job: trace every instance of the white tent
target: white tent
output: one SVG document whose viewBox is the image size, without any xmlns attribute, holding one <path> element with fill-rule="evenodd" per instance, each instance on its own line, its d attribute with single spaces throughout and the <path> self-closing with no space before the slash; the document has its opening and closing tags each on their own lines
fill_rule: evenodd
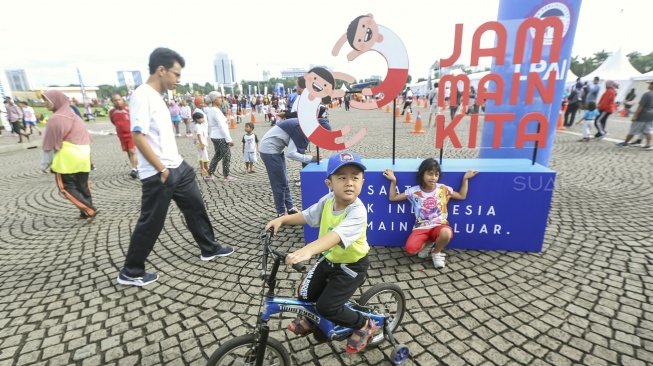
<svg viewBox="0 0 653 366">
<path fill-rule="evenodd" d="M 643 75 L 633 67 L 621 47 L 613 53 L 595 70 L 582 78 L 585 81 L 591 82 L 594 77 L 599 77 L 601 89 L 600 94 L 605 90 L 605 81 L 610 80 L 616 81 L 619 85 L 616 101 L 621 101 L 631 87 L 632 79 L 641 75 Z"/>
<path fill-rule="evenodd" d="M 646 81 L 653 80 L 653 70 L 650 71 L 641 75 L 633 77 L 633 80 L 639 81 L 640 80 Z"/>
<path fill-rule="evenodd" d="M 649 72 L 632 78 L 632 82 L 630 88 L 635 88 L 636 97 L 637 102 L 642 95 L 648 91 L 649 86 L 648 84 L 653 81 L 653 71 Z"/>
</svg>

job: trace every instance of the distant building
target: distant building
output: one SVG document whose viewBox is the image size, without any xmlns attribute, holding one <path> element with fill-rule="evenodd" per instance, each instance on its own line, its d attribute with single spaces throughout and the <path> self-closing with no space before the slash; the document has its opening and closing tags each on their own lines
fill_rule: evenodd
<svg viewBox="0 0 653 366">
<path fill-rule="evenodd" d="M 229 58 L 228 54 L 224 53 L 217 53 L 213 64 L 215 83 L 220 84 L 231 87 L 234 83 L 236 81 L 235 68 L 232 62 Z"/>
<path fill-rule="evenodd" d="M 282 70 L 281 73 L 281 77 L 284 79 L 296 78 L 304 75 L 308 70 L 299 68 L 289 68 L 291 69 Z"/>
<path fill-rule="evenodd" d="M 125 86 L 130 89 L 133 89 L 139 86 L 143 83 L 141 73 L 140 71 L 117 71 L 118 82 L 119 86 Z"/>
<path fill-rule="evenodd" d="M 21 69 L 17 69 L 13 70 L 6 70 L 5 73 L 9 83 L 9 86 L 15 91 L 27 91 L 32 89 L 30 81 L 28 76 L 25 70 Z"/>
<path fill-rule="evenodd" d="M 4 98 L 6 96 L 12 96 L 12 90 L 8 80 L 6 76 L 6 72 L 5 74 L 0 73 L 0 97 Z"/>
</svg>

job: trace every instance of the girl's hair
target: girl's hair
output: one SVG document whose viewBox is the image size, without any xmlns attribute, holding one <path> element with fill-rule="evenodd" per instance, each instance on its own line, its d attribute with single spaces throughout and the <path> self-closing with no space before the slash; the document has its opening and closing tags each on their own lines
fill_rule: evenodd
<svg viewBox="0 0 653 366">
<path fill-rule="evenodd" d="M 193 121 L 196 121 L 200 119 L 200 118 L 204 118 L 204 115 L 203 114 L 199 112 L 194 112 L 196 113 L 193 113 L 192 117 Z"/>
<path fill-rule="evenodd" d="M 418 185 L 422 186 L 424 182 L 423 175 L 428 171 L 434 170 L 438 172 L 441 177 L 442 173 L 441 168 L 437 160 L 430 158 L 426 158 L 420 165 L 418 169 L 417 176 Z"/>
</svg>

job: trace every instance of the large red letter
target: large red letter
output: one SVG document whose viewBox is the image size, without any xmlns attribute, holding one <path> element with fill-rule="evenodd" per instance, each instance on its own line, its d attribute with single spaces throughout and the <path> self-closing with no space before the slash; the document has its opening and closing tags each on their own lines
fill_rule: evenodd
<svg viewBox="0 0 653 366">
<path fill-rule="evenodd" d="M 472 43 L 472 50 L 470 62 L 470 66 L 477 66 L 479 58 L 486 56 L 495 57 L 495 65 L 503 65 L 505 62 L 505 51 L 507 39 L 507 32 L 503 25 L 497 21 L 491 21 L 483 24 L 474 32 Z M 496 46 L 492 48 L 480 48 L 481 39 L 484 33 L 492 29 L 496 34 Z"/>
<path fill-rule="evenodd" d="M 510 120 L 514 120 L 515 114 L 513 113 L 495 113 L 497 114 L 491 113 L 493 114 L 486 114 L 484 122 L 495 122 L 493 141 L 492 147 L 496 149 L 501 146 L 501 138 L 502 134 L 503 122 Z"/>
<path fill-rule="evenodd" d="M 458 104 L 456 96 L 458 92 L 458 82 L 461 82 L 463 85 L 461 104 L 464 105 L 469 105 L 470 82 L 469 78 L 467 74 L 460 74 L 455 76 L 453 75 L 445 75 L 440 78 L 438 94 L 444 96 L 445 86 L 448 81 L 450 84 L 450 95 L 449 106 L 457 106 Z M 444 104 L 439 102 L 439 105 L 444 105 Z M 440 96 L 439 99 L 440 102 Z"/>
<path fill-rule="evenodd" d="M 463 24 L 455 24 L 455 30 L 454 49 L 453 53 L 449 58 L 445 59 L 440 59 L 440 67 L 448 67 L 453 66 L 458 59 L 460 55 L 461 51 L 462 36 L 463 28 Z"/>
<path fill-rule="evenodd" d="M 545 115 L 538 112 L 532 112 L 534 113 L 529 113 L 523 116 L 519 122 L 516 140 L 516 148 L 523 148 L 526 141 L 536 141 L 538 145 L 538 148 L 542 148 L 546 147 L 546 143 L 548 127 L 548 121 Z M 526 131 L 527 125 L 532 121 L 539 122 L 540 126 L 536 133 L 527 133 Z"/>
<path fill-rule="evenodd" d="M 562 34 L 565 27 L 559 17 L 552 16 L 538 19 L 534 17 L 525 19 L 520 25 L 517 34 L 514 53 L 514 64 L 523 64 L 523 55 L 526 42 L 526 37 L 529 32 L 531 27 L 534 28 L 531 57 L 530 63 L 534 63 L 539 62 L 542 58 L 542 52 L 544 41 L 544 37 L 548 27 L 553 27 L 553 38 L 550 50 L 549 58 L 548 62 L 557 62 L 560 57 L 562 42 Z"/>
<path fill-rule="evenodd" d="M 457 114 L 447 127 L 445 127 L 445 119 L 444 115 L 440 114 L 436 116 L 436 134 L 435 138 L 436 142 L 436 148 L 440 149 L 443 147 L 444 139 L 448 137 L 451 141 L 454 148 L 461 148 L 462 146 L 455 132 L 455 128 L 465 115 L 466 114 L 461 113 Z"/>
<path fill-rule="evenodd" d="M 478 121 L 479 117 L 478 113 L 473 113 L 475 114 L 471 114 L 470 129 L 468 140 L 468 147 L 471 148 L 475 148 L 476 146 L 477 137 L 478 131 Z"/>
<path fill-rule="evenodd" d="M 556 81 L 556 71 L 554 70 L 549 73 L 548 80 L 548 84 L 546 89 L 545 89 L 541 78 L 539 74 L 535 72 L 529 72 L 527 80 L 526 104 L 532 104 L 534 96 L 534 90 L 537 89 L 540 96 L 541 96 L 543 104 L 551 104 L 553 101 L 553 96 L 555 91 Z"/>
<path fill-rule="evenodd" d="M 501 105 L 503 102 L 503 97 L 504 83 L 503 79 L 499 74 L 493 73 L 489 73 L 481 78 L 479 82 L 478 87 L 476 102 L 477 105 L 482 105 L 488 100 L 493 100 L 496 105 Z M 487 84 L 492 80 L 495 84 L 495 92 L 488 92 Z"/>
</svg>

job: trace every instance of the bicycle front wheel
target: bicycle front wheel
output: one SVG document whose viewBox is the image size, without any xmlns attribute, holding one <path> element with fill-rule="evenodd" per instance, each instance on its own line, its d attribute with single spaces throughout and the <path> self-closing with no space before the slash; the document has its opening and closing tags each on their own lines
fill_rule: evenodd
<svg viewBox="0 0 653 366">
<path fill-rule="evenodd" d="M 373 286 L 361 295 L 358 303 L 363 306 L 370 308 L 375 313 L 386 315 L 386 327 L 393 333 L 399 325 L 406 310 L 406 300 L 402 290 L 398 285 L 389 283 L 381 283 Z M 382 342 L 384 338 L 384 333 L 379 331 L 368 344 L 368 346 L 375 346 Z"/>
<path fill-rule="evenodd" d="M 245 365 L 256 365 L 256 356 L 255 351 L 256 334 L 246 334 L 227 341 L 216 350 L 211 356 L 206 366 L 215 366 L 234 365 L 238 366 Z M 278 340 L 268 337 L 264 358 L 262 365 L 269 366 L 291 366 L 291 361 L 288 352 Z"/>
</svg>

